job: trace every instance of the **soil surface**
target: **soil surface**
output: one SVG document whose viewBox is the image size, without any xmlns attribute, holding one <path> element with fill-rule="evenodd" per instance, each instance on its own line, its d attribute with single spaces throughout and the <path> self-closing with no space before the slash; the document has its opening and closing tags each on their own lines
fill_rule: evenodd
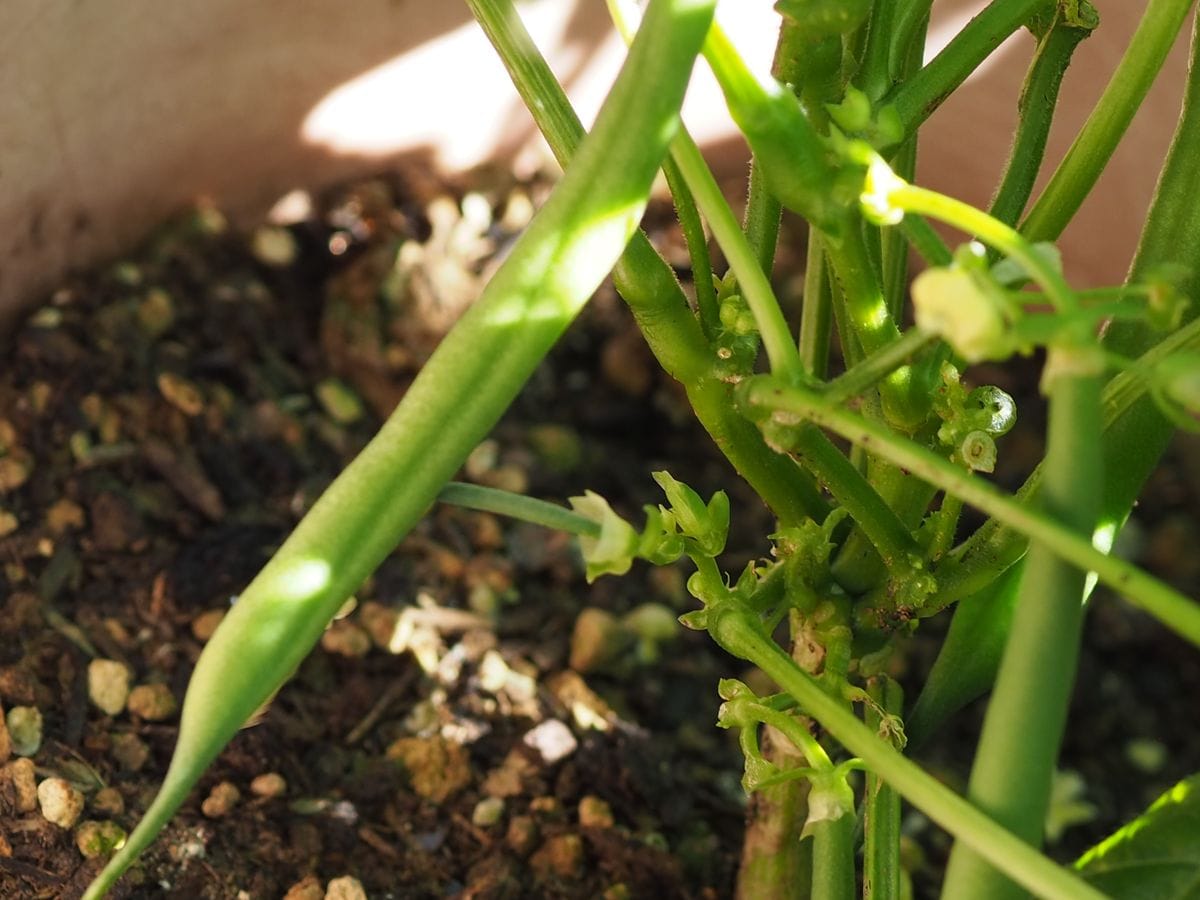
<svg viewBox="0 0 1200 900">
<path fill-rule="evenodd" d="M 489 175 L 470 192 L 408 178 L 384 177 L 301 202 L 252 234 L 232 234 L 216 210 L 202 209 L 163 229 L 130 258 L 64 285 L 12 336 L 0 381 L 0 698 L 9 719 L 0 745 L 0 897 L 76 898 L 99 866 L 105 840 L 136 823 L 164 774 L 190 669 L 220 617 L 321 491 L 370 436 L 544 197 L 545 188 Z M 653 626 L 690 608 L 683 568 L 647 569 L 586 585 L 573 543 L 563 536 L 482 513 L 438 506 L 379 569 L 266 711 L 221 756 L 165 833 L 113 896 L 213 898 L 430 897 L 731 897 L 745 810 L 736 740 L 715 727 L 718 678 L 747 674 L 701 635 L 679 629 L 664 640 Z M 664 467 L 702 492 L 730 489 L 735 523 L 726 565 L 732 571 L 766 550 L 767 515 L 692 423 L 680 390 L 660 373 L 612 290 L 605 288 L 534 377 L 511 412 L 465 465 L 462 479 L 559 500 L 594 488 L 631 519 L 658 496 L 648 473 Z M 1054 850 L 1068 860 L 1200 765 L 1198 655 L 1130 608 L 1101 596 L 1091 617 L 1067 751 L 1060 817 L 1069 825 Z M 1130 551 L 1194 596 L 1200 587 L 1198 444 L 1180 441 L 1147 490 Z M 932 895 L 949 841 L 914 812 L 905 818 L 918 896 Z M 960 788 L 979 723 L 976 709 L 960 717 L 924 761 Z M 897 673 L 915 689 L 935 650 L 936 622 L 897 659 Z M 651 215 L 651 235 L 682 273 L 687 260 L 667 211 Z M 1037 457 L 1036 438 L 1014 433 L 1001 448 L 1014 478 Z M 60 796 L 39 798 L 32 785 L 50 782 Z"/>
</svg>

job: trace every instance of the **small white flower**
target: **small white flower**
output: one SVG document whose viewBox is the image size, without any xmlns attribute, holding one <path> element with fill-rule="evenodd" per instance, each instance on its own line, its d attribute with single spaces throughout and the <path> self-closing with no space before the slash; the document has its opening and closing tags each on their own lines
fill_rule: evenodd
<svg viewBox="0 0 1200 900">
<path fill-rule="evenodd" d="M 925 270 L 913 281 L 912 292 L 916 323 L 920 329 L 943 337 L 963 359 L 970 363 L 1006 357 L 1011 349 L 1005 320 L 997 303 L 971 274 L 958 267 L 939 267 Z"/>
</svg>

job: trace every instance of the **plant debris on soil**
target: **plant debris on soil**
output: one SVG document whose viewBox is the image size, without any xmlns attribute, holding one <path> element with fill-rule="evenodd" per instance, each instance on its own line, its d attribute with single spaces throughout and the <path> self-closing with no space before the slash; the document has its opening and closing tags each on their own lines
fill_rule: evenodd
<svg viewBox="0 0 1200 900">
<path fill-rule="evenodd" d="M 75 898 L 151 801 L 168 763 L 187 679 L 201 648 L 237 595 L 330 481 L 365 443 L 532 214 L 546 188 L 490 174 L 466 192 L 395 176 L 353 185 L 307 203 L 299 194 L 267 225 L 240 235 L 206 207 L 161 230 L 136 255 L 62 286 L 12 337 L 0 384 L 0 703 L 0 897 Z M 210 898 L 507 897 L 699 898 L 732 896 L 745 808 L 737 743 L 715 727 L 717 679 L 746 672 L 700 634 L 662 626 L 690 607 L 683 568 L 646 569 L 586 586 L 577 552 L 568 537 L 483 513 L 438 506 L 378 569 L 280 694 L 228 747 L 157 843 L 123 881 L 113 896 Z M 726 469 L 692 421 L 681 392 L 660 372 L 611 289 L 604 289 L 536 374 L 510 413 L 465 464 L 462 479 L 557 500 L 594 488 L 630 517 L 656 497 L 648 472 L 666 467 L 702 492 L 731 490 L 736 525 L 729 559 L 742 562 L 764 552 L 770 522 L 760 504 Z M 1200 736 L 1179 705 L 1194 707 L 1200 672 L 1196 655 L 1135 612 L 1106 599 L 1091 618 L 1078 698 L 1080 724 L 1069 738 L 1062 806 L 1068 856 L 1130 816 L 1178 777 L 1200 768 Z M 1192 442 L 1155 479 L 1140 527 L 1142 555 L 1194 596 L 1200 471 Z M 979 718 L 968 716 L 929 757 L 948 780 L 963 779 Z M 947 841 L 915 814 L 905 824 L 929 855 L 917 892 L 933 891 Z M 667 211 L 657 212 L 651 235 L 681 272 L 688 260 Z M 928 667 L 927 644 L 897 659 L 898 675 Z"/>
</svg>

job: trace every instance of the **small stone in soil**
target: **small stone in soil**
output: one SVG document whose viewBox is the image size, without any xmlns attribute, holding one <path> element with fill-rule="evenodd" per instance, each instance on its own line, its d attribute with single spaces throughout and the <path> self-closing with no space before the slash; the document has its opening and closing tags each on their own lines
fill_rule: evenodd
<svg viewBox="0 0 1200 900">
<path fill-rule="evenodd" d="M 225 781 L 214 786 L 201 805 L 201 811 L 206 817 L 215 819 L 223 817 L 231 811 L 240 799 L 240 791 L 232 783 Z"/>
<path fill-rule="evenodd" d="M 0 509 L 0 538 L 6 537 L 12 534 L 18 530 L 20 526 L 20 521 L 14 514 L 4 509 Z"/>
<path fill-rule="evenodd" d="M 316 875 L 307 875 L 300 881 L 292 885 L 285 894 L 283 900 L 323 900 L 325 893 Z"/>
<path fill-rule="evenodd" d="M 62 536 L 66 531 L 80 529 L 85 525 L 85 515 L 81 506 L 66 498 L 60 498 L 46 512 L 45 521 L 47 529 L 55 536 Z"/>
<path fill-rule="evenodd" d="M 196 417 L 203 412 L 205 403 L 203 394 L 196 385 L 182 376 L 169 372 L 163 372 L 158 376 L 157 385 L 162 396 L 172 405 L 189 417 Z"/>
<path fill-rule="evenodd" d="M 505 803 L 503 799 L 496 797 L 486 797 L 477 803 L 472 814 L 472 823 L 481 828 L 486 828 L 499 822 L 503 815 Z"/>
<path fill-rule="evenodd" d="M 530 859 L 530 867 L 538 879 L 557 877 L 567 879 L 577 878 L 581 872 L 583 864 L 583 842 L 578 834 L 560 834 L 548 838 Z"/>
<path fill-rule="evenodd" d="M 256 796 L 269 799 L 279 797 L 286 793 L 287 787 L 286 781 L 280 774 L 271 772 L 258 775 L 251 781 L 249 789 L 252 794 Z"/>
<path fill-rule="evenodd" d="M 191 622 L 191 630 L 194 637 L 201 642 L 207 642 L 225 616 L 226 610 L 222 608 L 214 608 L 198 614 Z"/>
<path fill-rule="evenodd" d="M 568 726 L 556 719 L 549 719 L 527 732 L 523 738 L 523 743 L 538 752 L 545 764 L 552 765 L 570 756 L 578 748 L 578 742 Z"/>
<path fill-rule="evenodd" d="M 12 755 L 12 744 L 2 706 L 0 706 L 0 763 L 5 761 Z"/>
<path fill-rule="evenodd" d="M 16 811 L 23 813 L 31 812 L 37 808 L 38 798 L 34 763 L 29 758 L 19 758 L 0 769 L 0 778 L 11 786 L 13 803 Z"/>
<path fill-rule="evenodd" d="M 367 895 L 361 882 L 356 878 L 347 875 L 333 879 L 329 882 L 325 895 L 325 900 L 367 900 Z"/>
<path fill-rule="evenodd" d="M 320 642 L 322 649 L 329 653 L 348 658 L 363 658 L 370 652 L 372 644 L 371 637 L 365 629 L 354 623 L 343 619 L 333 622 L 322 635 Z"/>
<path fill-rule="evenodd" d="M 534 766 L 525 753 L 518 748 L 513 748 L 506 756 L 501 765 L 490 771 L 482 783 L 482 789 L 489 797 L 504 798 L 522 794 L 524 778 L 534 771 Z"/>
<path fill-rule="evenodd" d="M 467 751 L 461 746 L 438 736 L 428 738 L 411 737 L 398 739 L 386 751 L 387 758 L 401 762 L 408 773 L 413 790 L 422 797 L 435 803 L 440 803 L 469 784 L 471 780 L 471 773 Z"/>
<path fill-rule="evenodd" d="M 611 808 L 607 802 L 595 795 L 585 795 L 579 802 L 578 814 L 580 826 L 586 828 L 595 828 L 606 829 L 614 826 L 614 818 Z"/>
<path fill-rule="evenodd" d="M 33 756 L 41 746 L 43 734 L 43 722 L 41 712 L 34 706 L 15 706 L 7 712 L 6 723 L 11 742 L 12 752 L 19 756 Z"/>
<path fill-rule="evenodd" d="M 149 747 L 140 737 L 133 733 L 128 732 L 113 735 L 110 752 L 112 756 L 125 771 L 136 772 L 143 768 L 149 759 L 150 753 Z"/>
<path fill-rule="evenodd" d="M 43 818 L 64 829 L 69 829 L 75 824 L 84 807 L 84 795 L 63 778 L 52 777 L 44 780 L 37 786 L 37 796 Z"/>
<path fill-rule="evenodd" d="M 90 806 L 93 811 L 108 816 L 119 816 L 124 810 L 124 797 L 115 787 L 105 787 L 95 793 L 90 802 Z"/>
<path fill-rule="evenodd" d="M 613 615 L 602 609 L 591 607 L 583 609 L 576 619 L 571 637 L 570 668 L 582 674 L 604 669 L 618 659 L 633 642 L 634 637 Z"/>
<path fill-rule="evenodd" d="M 526 815 L 514 816 L 509 824 L 505 839 L 507 845 L 511 848 L 513 852 L 522 857 L 528 855 L 535 847 L 539 838 L 539 829 L 534 819 Z"/>
<path fill-rule="evenodd" d="M 86 858 L 95 858 L 109 854 L 123 844 L 128 834 L 117 823 L 110 821 L 87 820 L 80 824 L 75 833 L 75 842 L 81 854 Z"/>
<path fill-rule="evenodd" d="M 177 703 L 173 694 L 167 685 L 160 683 L 139 685 L 131 690 L 126 704 L 131 713 L 147 721 L 163 721 L 174 715 L 177 709 Z"/>
<path fill-rule="evenodd" d="M 124 708 L 129 695 L 131 674 L 128 668 L 121 662 L 109 659 L 95 659 L 90 662 L 88 668 L 88 691 L 91 702 L 107 715 L 114 716 L 120 713 Z"/>
</svg>

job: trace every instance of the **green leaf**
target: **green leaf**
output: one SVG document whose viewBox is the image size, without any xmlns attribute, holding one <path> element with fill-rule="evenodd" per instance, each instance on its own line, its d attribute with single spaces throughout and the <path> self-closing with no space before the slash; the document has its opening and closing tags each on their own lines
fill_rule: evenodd
<svg viewBox="0 0 1200 900">
<path fill-rule="evenodd" d="M 1107 895 L 1118 900 L 1192 900 L 1200 897 L 1200 773 L 1181 781 L 1161 796 L 1147 811 L 1087 852 L 1076 862 L 1075 867 L 1089 882 Z"/>
</svg>

